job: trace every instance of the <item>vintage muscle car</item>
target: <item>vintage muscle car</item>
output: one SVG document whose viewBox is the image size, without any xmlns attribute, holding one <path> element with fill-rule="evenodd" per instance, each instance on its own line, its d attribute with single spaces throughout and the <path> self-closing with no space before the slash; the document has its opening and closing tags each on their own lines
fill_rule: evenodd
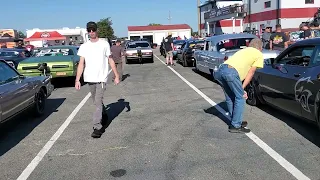
<svg viewBox="0 0 320 180">
<path fill-rule="evenodd" d="M 20 74 L 11 66 L 3 60 L 0 60 L 0 73 L 1 71 L 0 80 L 0 123 L 9 120 L 23 111 L 32 108 L 33 112 L 37 115 L 41 115 L 44 113 L 46 102 L 47 97 L 50 96 L 52 91 L 53 91 L 53 87 L 50 81 L 50 77 L 46 76 L 28 77 L 24 76 Z"/>
<path fill-rule="evenodd" d="M 227 34 L 215 36 L 210 37 L 206 38 L 205 43 L 204 50 L 200 51 L 194 51 L 195 66 L 196 70 L 212 75 L 219 66 L 221 64 L 231 56 L 239 50 L 247 47 L 251 40 L 258 37 L 252 34 L 244 33 L 239 34 Z M 265 59 L 274 58 L 280 53 L 279 51 L 263 50 L 264 57 Z"/>
<path fill-rule="evenodd" d="M 247 103 L 250 105 L 258 105 L 262 103 L 268 104 L 278 108 L 291 114 L 317 123 L 320 128 L 320 49 L 320 38 L 313 38 L 299 41 L 291 45 L 278 56 L 270 59 L 270 63 L 266 64 L 264 68 L 257 70 L 250 84 L 246 88 L 248 95 Z"/>
<path fill-rule="evenodd" d="M 178 48 L 177 53 L 177 61 L 180 62 L 181 62 L 184 67 L 192 65 L 193 67 L 194 65 L 194 52 L 198 50 L 203 50 L 204 46 L 204 40 L 188 40 L 183 43 L 181 47 Z"/>
<path fill-rule="evenodd" d="M 29 57 L 30 57 L 31 53 L 30 55 L 26 50 L 27 49 L 23 49 L 5 48 L 1 48 L 0 51 L 0 59 L 4 60 L 9 64 L 15 68 L 17 68 L 18 64 L 22 61 Z"/>
<path fill-rule="evenodd" d="M 27 76 L 38 76 L 42 74 L 42 72 L 39 68 L 41 64 L 46 63 L 47 67 L 47 74 L 52 76 L 53 78 L 60 77 L 69 77 L 76 76 L 77 67 L 79 62 L 80 58 L 77 54 L 79 47 L 75 46 L 48 46 L 50 47 L 41 48 L 37 49 L 33 56 L 25 60 L 19 64 L 17 69 L 20 74 Z"/>
<path fill-rule="evenodd" d="M 141 59 L 139 58 L 140 56 L 142 60 L 147 59 L 153 63 L 154 62 L 153 51 L 150 45 L 147 41 L 131 41 L 133 42 L 128 42 L 126 47 L 125 50 L 125 58 L 126 64 L 127 64 L 134 60 L 137 60 Z"/>
</svg>

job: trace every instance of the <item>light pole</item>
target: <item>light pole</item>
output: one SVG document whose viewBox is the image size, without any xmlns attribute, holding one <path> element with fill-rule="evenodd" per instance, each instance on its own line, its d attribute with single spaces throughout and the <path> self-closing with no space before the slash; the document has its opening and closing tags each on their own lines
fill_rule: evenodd
<svg viewBox="0 0 320 180">
<path fill-rule="evenodd" d="M 170 25 L 171 23 L 171 19 L 172 19 L 171 15 L 171 11 L 169 11 L 169 15 L 167 19 L 168 19 L 169 23 Z"/>
<path fill-rule="evenodd" d="M 198 34 L 200 37 L 201 33 L 201 19 L 200 12 L 201 14 L 200 9 L 200 0 L 197 0 L 197 8 L 198 14 L 197 12 L 198 16 Z"/>
</svg>

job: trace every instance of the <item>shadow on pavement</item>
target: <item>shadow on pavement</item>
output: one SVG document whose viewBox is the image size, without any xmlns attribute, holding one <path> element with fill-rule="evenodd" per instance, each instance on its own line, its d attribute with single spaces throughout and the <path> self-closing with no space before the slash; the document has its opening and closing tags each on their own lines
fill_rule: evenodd
<svg viewBox="0 0 320 180">
<path fill-rule="evenodd" d="M 27 136 L 40 124 L 49 116 L 54 112 L 58 112 L 57 108 L 65 101 L 65 98 L 59 98 L 57 99 L 47 99 L 46 106 L 44 114 L 40 117 L 39 118 L 35 118 L 29 115 L 30 111 L 23 112 L 23 113 L 12 119 L 0 125 L 0 157 L 14 147 Z"/>
<path fill-rule="evenodd" d="M 126 74 L 122 76 L 122 81 L 126 80 L 129 76 L 130 78 L 130 74 Z"/>
<path fill-rule="evenodd" d="M 211 114 L 218 117 L 219 118 L 223 121 L 229 126 L 231 123 L 231 121 L 223 114 L 219 111 L 217 110 L 216 106 L 218 106 L 225 110 L 227 113 L 227 107 L 225 102 L 221 102 L 215 106 L 211 107 L 207 109 L 204 109 L 204 112 L 210 114 Z"/>
<path fill-rule="evenodd" d="M 125 108 L 127 109 L 126 112 L 132 111 L 131 110 L 130 103 L 125 101 L 125 99 L 119 99 L 117 102 L 106 105 L 105 108 L 107 112 L 108 116 L 108 120 L 105 126 L 104 125 L 105 130 L 117 116 L 122 113 Z"/>
<path fill-rule="evenodd" d="M 265 105 L 262 106 L 258 108 L 260 109 L 266 113 L 282 121 L 301 135 L 317 146 L 320 147 L 320 131 L 314 123 L 311 123 L 290 115 L 286 113 L 269 106 Z M 205 113 L 211 114 L 218 117 L 228 125 L 230 125 L 230 121 L 223 114 L 217 110 L 215 106 L 209 108 L 204 110 Z M 227 107 L 225 102 L 221 102 L 217 105 L 219 106 L 225 110 L 227 110 Z"/>
</svg>

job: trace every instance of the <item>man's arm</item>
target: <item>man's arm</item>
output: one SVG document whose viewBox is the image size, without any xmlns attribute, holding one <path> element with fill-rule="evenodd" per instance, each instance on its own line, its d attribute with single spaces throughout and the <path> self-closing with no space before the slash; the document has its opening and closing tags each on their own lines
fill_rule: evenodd
<svg viewBox="0 0 320 180">
<path fill-rule="evenodd" d="M 243 88 L 244 90 L 245 88 L 250 82 L 251 81 L 254 74 L 257 68 L 253 66 L 254 67 L 251 67 L 244 81 L 242 86 Z"/>
<path fill-rule="evenodd" d="M 112 70 L 115 76 L 115 78 L 119 78 L 119 75 L 114 61 L 110 56 L 109 59 L 109 63 Z"/>
<path fill-rule="evenodd" d="M 80 82 L 80 79 L 84 69 L 84 65 L 85 59 L 84 57 L 80 57 L 80 59 L 77 69 L 76 82 Z"/>
<path fill-rule="evenodd" d="M 287 48 L 288 48 L 289 40 L 288 36 L 284 33 L 284 47 Z"/>
</svg>

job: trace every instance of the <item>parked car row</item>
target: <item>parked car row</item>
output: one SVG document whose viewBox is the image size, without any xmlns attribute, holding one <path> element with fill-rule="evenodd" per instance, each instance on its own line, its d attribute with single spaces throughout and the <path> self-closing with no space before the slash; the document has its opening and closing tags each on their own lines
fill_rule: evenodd
<svg viewBox="0 0 320 180">
<path fill-rule="evenodd" d="M 300 41 L 293 44 L 283 51 L 262 50 L 265 61 L 264 68 L 257 70 L 251 82 L 246 88 L 248 95 L 247 104 L 255 106 L 262 104 L 267 104 L 300 118 L 316 123 L 320 127 L 320 38 L 314 38 Z M 247 47 L 251 40 L 258 37 L 252 34 L 241 33 L 243 34 L 227 34 L 209 37 L 205 39 L 203 48 L 195 48 L 191 56 L 194 60 L 194 65 L 196 70 L 209 75 L 213 78 L 215 72 L 222 63 L 239 50 Z M 186 52 L 190 52 L 190 44 L 197 43 L 194 41 L 186 41 L 178 50 L 177 61 L 182 61 L 183 66 L 190 65 L 184 56 Z"/>
</svg>

